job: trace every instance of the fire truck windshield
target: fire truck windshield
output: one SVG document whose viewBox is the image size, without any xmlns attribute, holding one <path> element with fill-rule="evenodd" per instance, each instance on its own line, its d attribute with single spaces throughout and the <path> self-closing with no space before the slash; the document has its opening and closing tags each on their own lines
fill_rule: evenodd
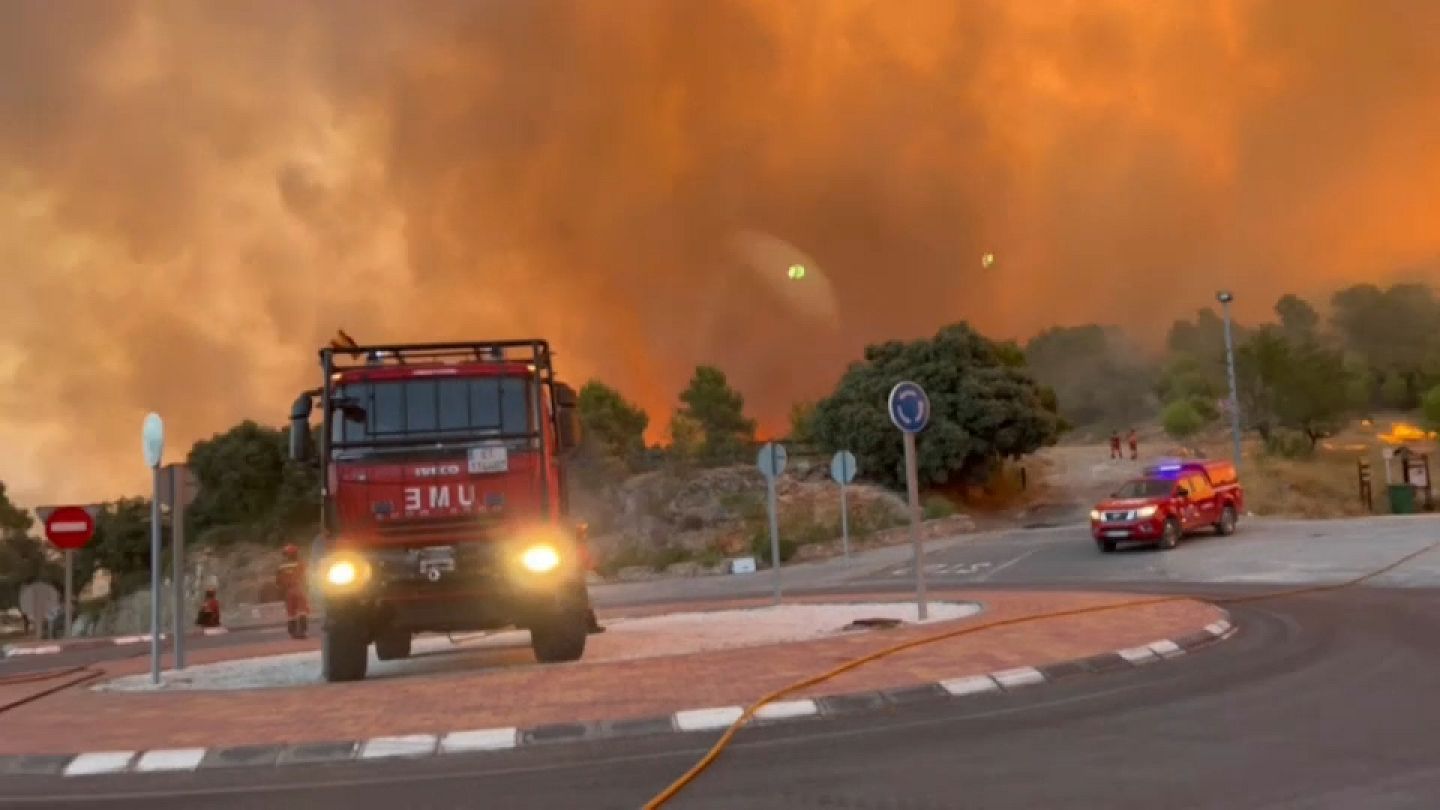
<svg viewBox="0 0 1440 810">
<path fill-rule="evenodd" d="M 520 437 L 532 432 L 529 407 L 530 380 L 526 378 L 486 376 L 465 378 L 431 378 L 355 383 L 335 387 L 334 397 L 346 399 L 363 409 L 364 420 L 357 420 L 337 410 L 333 419 L 333 441 L 344 444 L 408 438 L 462 440 L 472 437 Z"/>
</svg>

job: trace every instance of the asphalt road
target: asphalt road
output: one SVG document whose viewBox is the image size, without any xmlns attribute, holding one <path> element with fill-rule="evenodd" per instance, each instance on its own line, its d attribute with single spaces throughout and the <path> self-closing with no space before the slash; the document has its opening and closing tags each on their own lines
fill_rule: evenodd
<svg viewBox="0 0 1440 810">
<path fill-rule="evenodd" d="M 1172 661 L 961 702 L 921 704 L 875 713 L 744 730 L 718 763 L 668 807 L 679 808 L 1132 808 L 1431 808 L 1440 805 L 1440 691 L 1434 674 L 1440 666 L 1440 552 L 1434 552 L 1367 587 L 1234 606 L 1240 632 L 1229 640 Z M 636 808 L 701 756 L 714 735 L 666 736 L 525 749 L 484 756 L 179 775 L 24 781 L 0 783 L 0 806 L 179 808 Z M 1433 519 L 1258 525 L 1233 538 L 1195 540 L 1172 552 L 1140 551 L 1103 556 L 1075 530 L 987 536 L 949 546 L 926 559 L 934 581 L 948 585 L 1108 587 L 1229 594 L 1311 581 L 1334 582 L 1378 567 L 1429 542 Z M 907 565 L 871 559 L 850 569 L 851 587 L 905 589 L 910 582 Z"/>
</svg>

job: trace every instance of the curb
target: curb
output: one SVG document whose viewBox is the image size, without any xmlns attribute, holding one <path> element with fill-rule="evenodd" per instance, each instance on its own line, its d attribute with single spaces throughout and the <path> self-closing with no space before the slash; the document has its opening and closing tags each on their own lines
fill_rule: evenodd
<svg viewBox="0 0 1440 810">
<path fill-rule="evenodd" d="M 136 751 L 111 751 L 64 754 L 0 756 L 0 776 L 81 776 L 133 773 L 189 772 L 213 769 L 425 757 L 506 750 L 560 742 L 572 742 L 673 733 L 722 731 L 744 715 L 744 706 L 687 709 L 656 717 L 550 724 L 527 728 L 508 727 L 381 737 L 349 741 Z M 815 717 L 851 715 L 888 706 L 1005 693 L 1082 674 L 1096 674 L 1144 666 L 1182 656 L 1190 650 L 1231 637 L 1238 631 L 1227 617 L 1182 637 L 1037 667 L 1021 667 L 898 688 L 773 702 L 762 707 L 754 715 L 754 723 L 767 725 Z"/>
<path fill-rule="evenodd" d="M 9 644 L 0 649 L 0 658 L 55 654 L 104 648 L 114 646 L 124 646 L 151 642 L 151 635 L 147 633 L 142 635 L 133 635 L 77 640 L 57 640 L 53 643 L 27 644 Z M 216 636 L 226 634 L 232 631 L 225 627 L 206 628 L 202 631 L 188 633 L 186 637 Z M 172 634 L 161 633 L 160 638 L 162 642 L 168 640 Z"/>
</svg>

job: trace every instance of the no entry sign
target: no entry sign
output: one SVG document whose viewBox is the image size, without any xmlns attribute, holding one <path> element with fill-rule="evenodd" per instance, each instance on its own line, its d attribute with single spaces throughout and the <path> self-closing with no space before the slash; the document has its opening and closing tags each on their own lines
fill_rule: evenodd
<svg viewBox="0 0 1440 810">
<path fill-rule="evenodd" d="M 62 550 L 74 550 L 84 547 L 93 536 L 95 528 L 94 519 L 85 508 L 78 506 L 63 506 L 54 509 L 45 519 L 45 530 L 47 538 L 53 545 Z"/>
</svg>

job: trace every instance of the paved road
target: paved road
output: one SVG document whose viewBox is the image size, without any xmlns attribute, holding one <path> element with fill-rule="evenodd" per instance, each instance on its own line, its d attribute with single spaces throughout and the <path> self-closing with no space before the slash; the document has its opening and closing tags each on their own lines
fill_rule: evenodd
<svg viewBox="0 0 1440 810">
<path fill-rule="evenodd" d="M 1440 709 L 1435 675 L 1440 663 L 1440 552 L 1434 552 L 1366 587 L 1235 607 L 1241 632 L 1229 641 L 1170 662 L 966 702 L 917 705 L 875 714 L 744 731 L 722 760 L 670 807 L 681 808 L 1154 808 L 1431 808 L 1440 803 L 1440 736 L 1432 732 Z M 204 808 L 635 808 L 698 758 L 712 737 L 695 735 L 525 749 L 479 757 L 316 767 L 248 772 L 3 783 L 0 789 L 30 797 L 0 801 L 0 806 Z M 1379 567 L 1432 541 L 1440 524 L 1433 517 L 1316 523 L 1253 521 L 1235 538 L 1198 538 L 1171 552 L 1140 551 L 1101 555 L 1080 528 L 993 534 L 942 544 L 924 560 L 935 581 L 946 585 L 1103 587 L 1247 593 L 1272 585 L 1339 581 Z M 903 590 L 911 573 L 901 552 L 795 570 L 794 586 Z M 720 578 L 607 589 L 604 600 L 614 603 L 667 597 L 679 586 L 700 597 L 767 590 L 768 581 Z"/>
<path fill-rule="evenodd" d="M 1433 674 L 1440 665 L 1440 590 L 1386 590 L 1364 589 L 1237 607 L 1242 633 L 1224 643 L 1175 661 L 963 703 L 914 705 L 893 712 L 742 731 L 736 745 L 670 808 L 1024 808 L 1206 808 L 1247 809 L 1432 808 L 1440 794 L 1440 736 L 1432 733 L 1439 706 Z M 699 735 L 516 751 L 484 757 L 267 771 L 265 784 L 255 784 L 254 772 L 33 783 L 31 807 L 248 808 L 635 808 L 695 760 L 712 737 Z"/>
</svg>

